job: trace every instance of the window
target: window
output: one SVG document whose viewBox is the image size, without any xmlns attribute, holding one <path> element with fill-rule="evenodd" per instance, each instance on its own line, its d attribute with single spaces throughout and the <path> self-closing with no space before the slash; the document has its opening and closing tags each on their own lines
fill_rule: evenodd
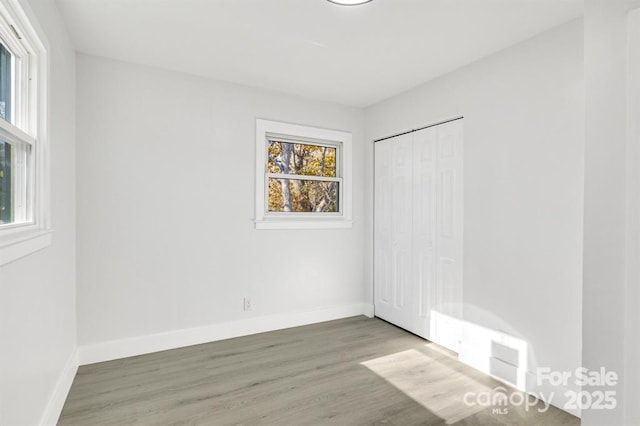
<svg viewBox="0 0 640 426">
<path fill-rule="evenodd" d="M 46 49 L 17 0 L 0 0 L 0 266 L 50 244 L 47 177 L 48 159 L 46 145 L 46 89 Z"/>
<path fill-rule="evenodd" d="M 281 229 L 346 228 L 351 226 L 351 133 L 258 119 L 256 125 L 256 229 Z"/>
<path fill-rule="evenodd" d="M 335 213 L 339 212 L 340 204 L 339 200 L 341 179 L 337 172 L 337 160 L 338 146 L 334 146 L 317 142 L 287 141 L 283 138 L 275 137 L 268 137 L 267 161 L 268 193 L 267 212 Z"/>
</svg>

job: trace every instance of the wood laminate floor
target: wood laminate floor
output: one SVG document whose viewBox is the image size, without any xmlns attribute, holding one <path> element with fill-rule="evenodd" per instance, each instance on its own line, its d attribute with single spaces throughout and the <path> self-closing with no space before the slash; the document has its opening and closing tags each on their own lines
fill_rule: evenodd
<svg viewBox="0 0 640 426">
<path fill-rule="evenodd" d="M 471 406 L 463 402 L 465 393 L 494 393 L 500 383 L 460 363 L 445 350 L 383 321 L 363 316 L 243 337 L 80 367 L 61 415 L 59 425 L 252 425 L 259 424 L 294 425 L 546 425 L 579 425 L 579 419 L 553 407 L 542 413 L 543 403 L 529 409 L 507 405 L 492 407 Z M 504 414 L 493 413 L 494 408 L 501 409 Z"/>
</svg>

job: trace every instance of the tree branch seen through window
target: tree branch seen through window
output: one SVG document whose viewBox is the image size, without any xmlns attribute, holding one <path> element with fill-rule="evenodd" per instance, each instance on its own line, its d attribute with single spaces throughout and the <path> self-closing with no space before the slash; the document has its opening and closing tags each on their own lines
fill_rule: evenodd
<svg viewBox="0 0 640 426">
<path fill-rule="evenodd" d="M 267 171 L 269 180 L 268 191 L 268 212 L 338 212 L 340 184 L 337 174 L 337 147 L 270 140 L 268 147 L 268 160 Z"/>
</svg>

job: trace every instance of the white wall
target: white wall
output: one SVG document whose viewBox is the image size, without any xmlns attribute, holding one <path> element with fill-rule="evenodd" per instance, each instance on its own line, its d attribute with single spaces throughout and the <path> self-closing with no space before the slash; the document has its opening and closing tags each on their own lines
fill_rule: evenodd
<svg viewBox="0 0 640 426">
<path fill-rule="evenodd" d="M 29 0 L 29 5 L 51 45 L 50 104 L 52 215 L 53 234 L 51 246 L 37 253 L 0 267 L 0 425 L 34 425 L 42 421 L 55 421 L 64 401 L 70 380 L 75 372 L 74 357 L 76 345 L 76 318 L 75 257 L 76 245 L 75 216 L 75 55 L 53 2 L 45 0 Z"/>
<path fill-rule="evenodd" d="M 628 109 L 627 113 L 628 123 L 627 129 L 629 133 L 627 139 L 627 218 L 626 245 L 627 273 L 625 286 L 626 312 L 626 327 L 624 339 L 625 347 L 625 385 L 624 392 L 626 401 L 640 401 L 640 342 L 640 120 L 636 119 L 640 116 L 640 1 L 634 1 L 635 8 L 630 13 L 627 22 L 629 29 L 629 44 L 628 48 L 629 56 L 628 79 Z M 624 406 L 626 424 L 640 424 L 640 405 L 626 402 Z"/>
<path fill-rule="evenodd" d="M 366 207 L 369 212 L 372 205 L 372 140 L 458 116 L 465 116 L 464 161 L 464 320 L 504 332 L 525 340 L 529 347 L 529 370 L 542 366 L 558 370 L 571 370 L 581 365 L 581 304 L 583 175 L 584 157 L 583 26 L 581 21 L 574 21 L 369 108 L 366 112 Z M 371 237 L 368 233 L 364 281 L 372 283 Z M 372 216 L 367 215 L 367 225 L 370 230 Z"/>
<path fill-rule="evenodd" d="M 286 315 L 333 307 L 344 312 L 362 312 L 363 288 L 363 251 L 362 191 L 354 191 L 354 229 L 322 231 L 259 231 L 254 229 L 255 117 L 354 132 L 354 189 L 363 187 L 363 111 L 121 62 L 82 55 L 77 56 L 78 100 L 78 344 L 87 349 L 85 362 L 127 354 L 125 339 L 254 318 L 278 316 L 286 324 Z M 253 298 L 254 311 L 243 313 L 243 297 Z M 159 348 L 141 343 L 141 348 L 128 353 Z M 116 345 L 121 349 L 107 355 Z"/>
<path fill-rule="evenodd" d="M 640 308 L 637 277 L 638 269 L 637 248 L 627 252 L 627 243 L 637 245 L 637 219 L 632 216 L 629 223 L 627 216 L 640 214 L 637 204 L 628 203 L 628 195 L 637 192 L 630 200 L 637 202 L 638 182 L 627 188 L 627 166 L 630 160 L 636 160 L 631 169 L 637 173 L 637 150 L 631 158 L 627 145 L 627 12 L 640 6 L 640 0 L 586 0 L 585 5 L 585 64 L 586 120 L 584 258 L 583 345 L 583 361 L 587 368 L 596 369 L 602 366 L 617 372 L 623 382 L 618 387 L 618 409 L 613 411 L 586 411 L 583 417 L 583 425 L 622 424 L 640 424 L 639 389 L 640 370 L 638 342 L 640 338 L 637 321 L 628 322 Z M 636 279 L 626 282 L 625 272 Z M 635 228 L 636 234 L 630 234 L 629 224 Z M 635 254 L 636 258 L 626 257 Z"/>
</svg>

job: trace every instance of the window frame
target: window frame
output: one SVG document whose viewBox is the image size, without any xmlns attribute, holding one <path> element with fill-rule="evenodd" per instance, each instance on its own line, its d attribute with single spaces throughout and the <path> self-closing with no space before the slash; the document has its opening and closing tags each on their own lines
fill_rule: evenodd
<svg viewBox="0 0 640 426">
<path fill-rule="evenodd" d="M 0 118 L 0 137 L 9 143 L 26 144 L 31 147 L 28 162 L 25 183 L 21 191 L 26 191 L 27 210 L 23 221 L 0 225 L 0 266 L 9 263 L 51 245 L 50 202 L 50 187 L 48 121 L 48 108 L 49 44 L 37 25 L 31 11 L 23 9 L 18 0 L 0 0 L 0 37 L 3 43 L 12 54 L 16 63 L 16 74 L 13 88 L 14 96 L 12 115 L 13 124 Z"/>
<path fill-rule="evenodd" d="M 255 229 L 340 229 L 352 227 L 352 159 L 352 135 L 348 132 L 333 130 L 261 119 L 256 119 L 256 144 Z M 274 141 L 315 145 L 336 148 L 336 177 L 324 177 L 297 175 L 288 175 L 291 179 L 327 181 L 338 181 L 339 212 L 268 212 L 268 186 L 270 177 L 281 178 L 282 174 L 268 173 L 268 147 L 270 141 Z"/>
</svg>

